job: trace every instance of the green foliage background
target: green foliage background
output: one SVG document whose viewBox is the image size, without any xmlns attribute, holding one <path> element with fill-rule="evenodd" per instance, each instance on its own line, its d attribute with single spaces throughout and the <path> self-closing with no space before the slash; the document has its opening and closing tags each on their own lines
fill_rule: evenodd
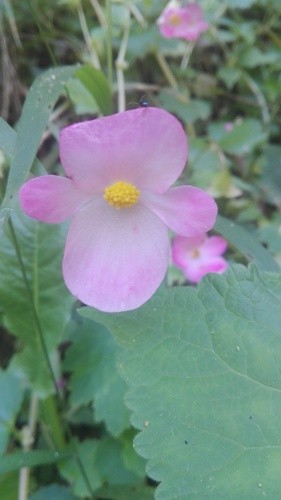
<svg viewBox="0 0 281 500">
<path fill-rule="evenodd" d="M 88 498 L 123 499 L 229 498 L 234 499 L 278 498 L 280 494 L 281 437 L 280 433 L 281 285 L 281 191 L 280 134 L 281 6 L 279 0 L 200 0 L 209 28 L 193 46 L 181 40 L 162 38 L 155 22 L 167 2 L 163 0 L 116 1 L 64 0 L 30 0 L 26 2 L 6 0 L 0 4 L 2 70 L 0 77 L 0 167 L 1 181 L 0 308 L 1 315 L 0 384 L 0 494 L 6 500 L 16 500 L 19 490 L 31 500 Z M 105 314 L 76 303 L 64 286 L 60 267 L 67 227 L 40 224 L 25 217 L 17 206 L 18 190 L 29 174 L 60 173 L 57 143 L 59 130 L 68 123 L 116 112 L 119 94 L 115 71 L 122 44 L 128 34 L 124 68 L 127 110 L 135 107 L 144 94 L 152 105 L 165 108 L 180 119 L 189 137 L 189 161 L 181 180 L 208 190 L 216 199 L 220 213 L 214 230 L 229 241 L 228 259 L 231 267 L 224 275 L 209 275 L 196 287 L 187 286 L 179 271 L 170 265 L 166 283 L 145 306 L 129 313 Z M 29 478 L 23 492 L 24 474 Z"/>
</svg>

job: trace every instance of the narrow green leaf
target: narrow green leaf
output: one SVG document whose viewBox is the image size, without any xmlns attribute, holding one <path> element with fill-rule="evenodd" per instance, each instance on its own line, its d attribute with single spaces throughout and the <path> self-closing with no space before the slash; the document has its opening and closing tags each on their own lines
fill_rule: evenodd
<svg viewBox="0 0 281 500">
<path fill-rule="evenodd" d="M 13 129 L 1 116 L 0 118 L 0 149 L 2 149 L 6 155 L 7 156 L 11 158 L 14 154 L 15 145 L 16 139 L 16 133 Z"/>
<path fill-rule="evenodd" d="M 94 98 L 99 108 L 104 115 L 108 115 L 112 113 L 112 99 L 110 87 L 108 83 L 107 79 L 102 72 L 89 65 L 84 65 L 75 72 L 75 76 L 79 79 Z"/>
<path fill-rule="evenodd" d="M 7 185 L 6 193 L 2 204 L 0 216 L 0 224 L 3 224 L 10 213 L 15 201 L 15 195 L 22 184 L 25 180 L 33 164 L 40 142 L 43 133 L 53 108 L 58 98 L 64 91 L 64 86 L 77 69 L 76 65 L 72 67 L 64 67 L 49 69 L 35 80 L 26 98 L 21 117 L 18 124 L 15 154 L 12 160 Z"/>
<path fill-rule="evenodd" d="M 0 149 L 2 149 L 5 155 L 11 160 L 15 153 L 17 134 L 13 128 L 4 120 L 0 116 Z M 36 158 L 33 164 L 32 169 L 33 173 L 37 175 L 41 175 L 47 172 L 46 171 L 40 161 Z"/>
<path fill-rule="evenodd" d="M 235 223 L 221 216 L 218 216 L 214 229 L 223 236 L 243 254 L 248 261 L 253 261 L 258 265 L 261 270 L 265 271 L 280 272 L 278 264 L 270 253 L 260 244 L 256 238 L 243 228 Z"/>
<path fill-rule="evenodd" d="M 62 452 L 43 450 L 44 451 L 37 450 L 26 452 L 17 452 L 0 457 L 0 474 L 6 473 L 12 471 L 19 469 L 23 467 L 34 467 L 42 465 L 55 463 L 61 460 L 71 457 L 73 455 L 69 452 L 61 451 Z"/>
</svg>

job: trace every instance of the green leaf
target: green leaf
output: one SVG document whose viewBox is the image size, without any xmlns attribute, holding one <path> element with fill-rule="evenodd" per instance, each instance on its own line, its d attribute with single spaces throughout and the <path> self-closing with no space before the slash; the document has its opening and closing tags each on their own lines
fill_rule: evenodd
<svg viewBox="0 0 281 500">
<path fill-rule="evenodd" d="M 70 318 L 70 310 L 74 300 L 64 286 L 61 270 L 61 265 L 64 242 L 64 226 L 42 224 L 25 216 L 19 209 L 14 211 L 12 219 L 18 243 L 25 268 L 27 277 L 49 354 L 51 355 L 60 341 L 64 327 Z M 46 363 L 42 355 L 42 349 L 39 339 L 37 325 L 14 247 L 8 236 L 8 231 L 2 238 L 0 252 L 0 302 L 3 313 L 3 321 L 8 330 L 20 339 L 24 348 L 23 352 L 14 359 L 13 363 L 23 369 L 28 379 L 32 382 L 34 390 L 38 391 L 38 394 L 45 395 L 52 391 L 46 369 Z"/>
<path fill-rule="evenodd" d="M 21 117 L 18 123 L 15 153 L 12 160 L 7 185 L 5 196 L 1 207 L 0 218 L 0 222 L 2 225 L 10 214 L 16 199 L 16 193 L 25 180 L 33 164 L 40 142 L 43 133 L 53 108 L 58 98 L 64 91 L 64 86 L 77 69 L 77 66 L 70 67 L 53 68 L 48 70 L 36 78 L 26 98 Z"/>
<path fill-rule="evenodd" d="M 11 160 L 15 153 L 17 134 L 11 126 L 4 120 L 0 116 L 0 149 L 2 149 L 7 157 Z M 46 173 L 46 172 L 40 161 L 36 158 L 33 164 L 32 172 L 38 175 Z"/>
<path fill-rule="evenodd" d="M 77 443 L 77 449 L 82 465 L 91 487 L 92 491 L 94 491 L 102 485 L 100 474 L 96 467 L 97 453 L 98 446 L 96 441 L 90 440 L 86 440 L 81 443 Z M 89 497 L 89 490 L 78 464 L 77 459 L 74 457 L 59 463 L 59 469 L 61 474 L 69 483 L 73 485 L 73 492 L 76 496 L 84 498 L 85 497 Z"/>
<path fill-rule="evenodd" d="M 99 489 L 96 493 L 98 498 L 104 499 L 125 500 L 153 500 L 154 496 L 154 488 L 145 484 L 137 484 L 135 485 L 106 485 Z"/>
<path fill-rule="evenodd" d="M 114 436 L 120 435 L 125 429 L 129 427 L 129 413 L 124 403 L 124 396 L 126 389 L 126 384 L 117 371 L 116 362 L 116 358 L 120 349 L 115 340 L 107 330 L 103 327 L 90 321 L 84 320 L 82 324 L 77 324 L 75 333 L 70 339 L 74 342 L 67 351 L 63 367 L 64 371 L 71 372 L 71 377 L 69 387 L 71 392 L 70 399 L 72 405 L 76 406 L 93 402 L 95 410 L 95 418 L 98 422 L 103 421 L 110 433 Z"/>
<path fill-rule="evenodd" d="M 60 485 L 56 484 L 52 484 L 45 487 L 39 489 L 29 497 L 29 500 L 49 500 L 52 498 L 55 500 L 75 500 L 75 497 L 71 494 L 70 489 Z"/>
<path fill-rule="evenodd" d="M 23 390 L 20 385 L 16 377 L 9 373 L 4 371 L 0 371 L 0 392 L 1 396 L 0 415 L 0 453 L 3 453 L 5 450 L 8 442 L 10 431 L 13 427 L 15 418 L 19 410 L 22 403 L 23 397 Z"/>
<path fill-rule="evenodd" d="M 143 475 L 136 474 L 126 466 L 124 459 L 124 443 L 115 439 L 109 437 L 99 441 L 99 448 L 97 456 L 97 462 L 96 467 L 98 468 L 104 484 L 118 485 L 137 484 L 144 482 L 145 476 L 145 472 L 143 467 Z"/>
<path fill-rule="evenodd" d="M 77 444 L 78 452 L 86 474 L 89 479 L 92 490 L 96 492 L 96 497 L 99 498 L 98 490 L 103 486 L 107 485 L 125 487 L 136 487 L 145 483 L 145 475 L 141 477 L 126 467 L 124 460 L 123 449 L 123 442 L 106 436 L 106 438 L 98 440 L 86 440 Z M 73 492 L 76 496 L 84 498 L 89 496 L 89 492 L 83 476 L 74 457 L 60 463 L 59 468 L 63 477 L 73 485 Z"/>
<path fill-rule="evenodd" d="M 249 68 L 253 68 L 257 67 L 259 68 L 265 64 L 272 65 L 280 63 L 280 54 L 279 50 L 271 50 L 266 52 L 262 52 L 259 48 L 251 46 L 247 48 L 244 44 L 240 49 L 239 60 L 239 64 L 244 67 Z"/>
<path fill-rule="evenodd" d="M 4 119 L 0 117 L 0 147 L 8 157 L 12 157 L 14 153 L 16 138 L 16 133 L 13 129 Z"/>
<path fill-rule="evenodd" d="M 258 183 L 259 187 L 261 188 L 263 197 L 270 203 L 280 208 L 281 208 L 281 147 L 278 145 L 274 145 L 270 144 L 265 150 L 265 155 L 266 161 L 261 173 L 261 177 Z"/>
<path fill-rule="evenodd" d="M 37 467 L 37 466 L 55 463 L 68 457 L 72 455 L 70 454 L 72 453 L 63 451 L 63 452 L 43 450 L 33 450 L 35 451 L 23 452 L 17 452 L 6 455 L 0 457 L 0 474 L 2 474 L 16 470 L 17 470 L 23 467 Z"/>
<path fill-rule="evenodd" d="M 234 127 L 231 131 L 226 131 L 223 123 L 213 123 L 209 125 L 208 130 L 210 138 L 218 143 L 225 152 L 236 155 L 244 155 L 249 153 L 256 147 L 264 143 L 266 136 L 265 132 L 264 132 L 260 121 L 253 119 L 246 119 L 233 123 Z"/>
<path fill-rule="evenodd" d="M 1 474 L 0 479 L 0 490 L 2 498 L 6 500 L 14 500 L 18 498 L 19 482 L 19 476 L 17 471 L 13 471 L 15 472 L 5 473 L 7 474 Z M 35 490 L 34 489 L 34 485 L 35 481 L 31 476 L 29 482 L 28 487 L 29 491 Z"/>
<path fill-rule="evenodd" d="M 108 115 L 112 113 L 112 99 L 110 87 L 108 83 L 107 79 L 101 71 L 89 65 L 84 65 L 75 72 L 75 75 L 83 84 L 95 100 L 99 108 L 104 115 Z"/>
<path fill-rule="evenodd" d="M 231 221 L 221 216 L 218 216 L 214 229 L 223 236 L 243 254 L 248 261 L 253 261 L 258 265 L 261 270 L 266 271 L 278 272 L 281 269 L 268 250 L 264 248 L 253 235 L 242 227 Z"/>
<path fill-rule="evenodd" d="M 133 413 L 132 422 L 140 431 L 134 443 L 135 450 L 148 460 L 147 472 L 154 479 L 161 482 L 156 494 L 159 499 L 212 497 L 248 499 L 263 496 L 278 498 L 280 490 L 281 433 L 279 418 L 281 410 L 281 372 L 280 368 L 281 350 L 281 275 L 259 274 L 253 265 L 249 269 L 236 265 L 224 274 L 205 277 L 198 288 L 188 287 L 161 290 L 145 305 L 137 310 L 120 314 L 104 314 L 88 307 L 80 310 L 82 315 L 105 324 L 123 346 L 119 367 L 129 387 L 127 402 Z"/>
<path fill-rule="evenodd" d="M 99 109 L 96 102 L 94 98 L 78 78 L 73 78 L 68 82 L 67 87 L 68 95 L 75 107 L 75 114 L 98 114 Z"/>
<path fill-rule="evenodd" d="M 183 99 L 182 97 L 178 97 L 168 93 L 168 92 L 163 91 L 159 93 L 159 98 L 163 106 L 170 112 L 175 114 L 186 123 L 191 123 L 199 119 L 205 120 L 209 117 L 210 111 L 210 106 L 207 101 L 196 99 Z"/>
<path fill-rule="evenodd" d="M 255 0 L 225 0 L 226 5 L 230 8 L 234 9 L 238 8 L 242 9 L 246 9 L 252 6 L 255 2 Z"/>
</svg>

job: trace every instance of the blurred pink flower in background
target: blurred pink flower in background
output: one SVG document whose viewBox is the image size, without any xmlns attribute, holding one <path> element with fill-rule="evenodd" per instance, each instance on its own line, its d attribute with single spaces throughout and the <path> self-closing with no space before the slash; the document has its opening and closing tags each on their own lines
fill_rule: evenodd
<svg viewBox="0 0 281 500">
<path fill-rule="evenodd" d="M 161 34 L 166 38 L 183 38 L 189 41 L 195 41 L 199 38 L 200 34 L 208 29 L 208 24 L 204 19 L 201 7 L 195 3 L 189 3 L 181 7 L 180 7 L 178 2 L 172 0 L 165 8 L 157 21 Z"/>
<path fill-rule="evenodd" d="M 207 236 L 206 233 L 192 237 L 176 236 L 172 243 L 172 259 L 174 264 L 182 270 L 189 282 L 198 283 L 202 277 L 209 273 L 222 273 L 227 269 L 228 265 L 227 261 L 221 256 L 227 250 L 227 244 L 226 240 L 219 236 Z"/>
<path fill-rule="evenodd" d="M 20 191 L 20 200 L 23 211 L 30 217 L 49 223 L 59 223 L 72 216 L 66 243 L 63 264 L 63 276 L 68 289 L 84 303 L 107 312 L 116 312 L 137 308 L 150 298 L 164 278 L 169 263 L 169 248 L 168 227 L 177 234 L 192 237 L 211 229 L 215 223 L 217 207 L 213 199 L 201 189 L 190 186 L 170 187 L 177 179 L 185 167 L 187 156 L 187 139 L 181 123 L 166 111 L 152 107 L 132 110 L 110 116 L 71 125 L 62 130 L 59 143 L 61 161 L 67 177 L 48 175 L 32 179 L 23 185 Z"/>
<path fill-rule="evenodd" d="M 231 122 L 225 122 L 224 126 L 224 130 L 228 132 L 232 131 L 234 127 L 234 124 Z"/>
</svg>

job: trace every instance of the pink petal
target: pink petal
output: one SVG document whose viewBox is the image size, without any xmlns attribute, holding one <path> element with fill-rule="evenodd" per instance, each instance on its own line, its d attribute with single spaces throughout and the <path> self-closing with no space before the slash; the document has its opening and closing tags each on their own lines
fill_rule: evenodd
<svg viewBox="0 0 281 500">
<path fill-rule="evenodd" d="M 195 236 L 201 233 L 205 233 L 213 227 L 215 223 L 217 212 L 217 205 L 211 196 L 198 188 L 190 186 L 182 186 L 169 189 L 167 192 L 160 196 L 147 192 L 141 194 L 141 201 L 156 214 L 172 230 L 176 233 L 183 236 Z"/>
<path fill-rule="evenodd" d="M 74 179 L 76 184 L 100 192 L 109 184 L 121 180 L 134 184 L 140 189 L 148 189 L 159 194 L 166 191 L 175 181 L 181 173 L 185 165 L 187 157 L 187 142 L 186 135 L 179 121 L 166 111 L 150 107 L 137 109 L 90 121 L 74 124 L 62 130 L 60 140 L 60 155 L 63 166 L 68 176 Z"/>
<path fill-rule="evenodd" d="M 47 175 L 34 178 L 25 183 L 21 188 L 19 193 L 21 208 L 28 216 L 43 222 L 52 223 L 60 223 L 69 217 L 85 202 L 91 198 L 91 195 L 77 189 L 70 179 L 53 175 Z"/>
<path fill-rule="evenodd" d="M 86 304 L 107 312 L 114 312 L 130 310 L 138 307 L 148 300 L 159 286 L 165 275 L 168 263 L 169 245 L 167 230 L 163 223 L 151 212 L 139 203 L 133 207 L 119 210 L 109 206 L 102 197 L 98 197 L 93 202 L 85 206 L 73 219 L 67 239 L 63 264 L 63 272 L 66 285 L 73 294 Z"/>
<path fill-rule="evenodd" d="M 226 250 L 228 245 L 226 240 L 220 236 L 213 236 L 206 238 L 206 239 L 202 245 L 201 250 L 202 254 L 205 256 L 210 257 L 222 255 Z"/>
<path fill-rule="evenodd" d="M 175 37 L 179 38 L 183 38 L 190 41 L 196 40 L 200 35 L 204 31 L 208 28 L 208 23 L 205 22 L 203 18 L 203 12 L 200 6 L 195 3 L 191 3 L 183 7 L 166 7 L 157 21 L 161 33 L 164 37 L 169 38 Z M 178 22 L 173 21 L 177 17 Z"/>
<path fill-rule="evenodd" d="M 206 274 L 213 273 L 217 273 L 221 274 L 227 269 L 228 263 L 221 257 L 215 257 L 211 259 L 213 260 L 206 261 L 199 259 L 201 258 L 195 259 L 190 259 L 183 270 L 185 275 L 190 282 L 198 283 Z"/>
<path fill-rule="evenodd" d="M 205 238 L 205 233 L 193 237 L 175 236 L 172 242 L 172 259 L 174 264 L 181 268 L 186 268 L 186 262 L 190 260 L 191 251 L 196 250 L 200 247 L 203 242 Z"/>
</svg>

